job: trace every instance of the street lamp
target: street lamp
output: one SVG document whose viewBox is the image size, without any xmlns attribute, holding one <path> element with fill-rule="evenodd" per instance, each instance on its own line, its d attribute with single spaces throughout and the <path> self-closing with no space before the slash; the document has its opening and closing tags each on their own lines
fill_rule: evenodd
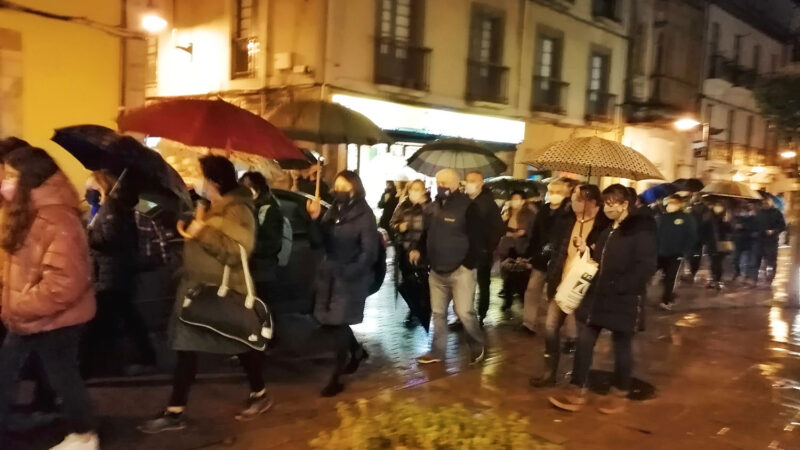
<svg viewBox="0 0 800 450">
<path fill-rule="evenodd" d="M 155 34 L 159 33 L 165 29 L 167 25 L 167 21 L 161 16 L 153 4 L 153 0 L 149 0 L 147 8 L 142 16 L 141 25 L 145 31 L 151 34 Z"/>
<path fill-rule="evenodd" d="M 702 124 L 702 141 L 705 155 L 705 159 L 708 159 L 709 151 L 710 123 L 706 122 L 702 123 L 690 117 L 679 118 L 674 123 L 675 128 L 682 131 L 688 131 Z M 695 176 L 698 176 L 699 164 L 696 159 L 702 156 L 702 151 L 699 155 L 695 150 Z"/>
<path fill-rule="evenodd" d="M 797 154 L 796 152 L 791 150 L 787 150 L 780 153 L 780 156 L 785 159 L 789 159 L 794 158 L 798 155 Z"/>
<path fill-rule="evenodd" d="M 701 123 L 691 118 L 681 118 L 674 122 L 674 125 L 678 130 L 685 131 L 689 130 L 701 124 Z"/>
</svg>

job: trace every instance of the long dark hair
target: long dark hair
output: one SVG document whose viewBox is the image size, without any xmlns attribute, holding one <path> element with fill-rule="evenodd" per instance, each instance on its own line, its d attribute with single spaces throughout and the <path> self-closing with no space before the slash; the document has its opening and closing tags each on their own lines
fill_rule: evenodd
<svg viewBox="0 0 800 450">
<path fill-rule="evenodd" d="M 364 199 L 366 195 L 365 189 L 359 175 L 355 171 L 345 170 L 340 172 L 339 172 L 334 180 L 341 177 L 348 181 L 353 187 L 353 195 L 352 200 L 355 201 Z"/>
<path fill-rule="evenodd" d="M 0 246 L 9 253 L 14 253 L 22 247 L 35 215 L 30 199 L 32 190 L 39 187 L 46 181 L 58 172 L 59 168 L 51 157 L 42 149 L 31 147 L 23 147 L 12 151 L 4 158 L 5 164 L 20 172 L 15 196 L 12 201 L 5 205 L 6 212 L 2 227 L 2 238 L 0 242 Z"/>
<path fill-rule="evenodd" d="M 225 195 L 239 186 L 237 180 L 236 171 L 232 162 L 224 157 L 216 155 L 208 155 L 200 158 L 199 161 L 203 176 L 217 185 L 220 195 Z"/>
</svg>

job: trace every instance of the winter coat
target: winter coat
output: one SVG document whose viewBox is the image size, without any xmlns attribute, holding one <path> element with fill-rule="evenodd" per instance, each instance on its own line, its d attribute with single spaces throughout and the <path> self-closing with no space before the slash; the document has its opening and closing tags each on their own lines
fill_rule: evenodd
<svg viewBox="0 0 800 450">
<path fill-rule="evenodd" d="M 378 204 L 378 208 L 383 209 L 382 214 L 379 220 L 379 226 L 393 235 L 393 230 L 391 229 L 390 222 L 399 203 L 396 190 L 386 190 Z"/>
<path fill-rule="evenodd" d="M 718 247 L 720 242 L 733 240 L 733 228 L 729 222 L 725 219 L 724 215 L 719 215 L 712 212 L 707 212 L 702 228 L 702 234 L 704 243 L 709 254 L 720 253 L 723 251 Z"/>
<path fill-rule="evenodd" d="M 697 232 L 698 238 L 695 245 L 691 252 L 695 254 L 701 254 L 703 246 L 706 240 L 704 233 L 704 226 L 707 215 L 711 213 L 709 209 L 702 201 L 691 205 L 689 209 L 689 212 L 694 219 L 697 227 Z"/>
<path fill-rule="evenodd" d="M 756 216 L 744 215 L 742 216 L 738 216 L 734 219 L 733 230 L 734 241 L 737 250 L 742 251 L 751 250 L 758 236 L 758 224 Z"/>
<path fill-rule="evenodd" d="M 473 200 L 481 226 L 482 244 L 476 253 L 482 258 L 489 257 L 494 252 L 503 236 L 505 235 L 506 227 L 503 221 L 500 210 L 490 189 L 484 186 L 480 194 Z"/>
<path fill-rule="evenodd" d="M 577 221 L 577 217 L 570 207 L 570 214 L 566 214 L 558 217 L 554 224 L 554 228 L 553 239 L 550 244 L 552 249 L 552 253 L 547 268 L 547 274 L 546 278 L 547 288 L 547 298 L 550 299 L 554 298 L 558 287 L 563 277 L 563 273 L 567 258 L 569 246 L 572 245 L 570 239 L 574 225 Z M 601 209 L 595 218 L 592 228 L 587 239 L 587 244 L 590 248 L 595 245 L 601 233 L 611 225 L 611 220 L 606 217 Z"/>
<path fill-rule="evenodd" d="M 599 263 L 598 271 L 588 292 L 576 311 L 576 319 L 588 324 L 602 327 L 613 331 L 634 332 L 639 324 L 643 310 L 643 298 L 647 283 L 657 269 L 657 251 L 653 219 L 645 215 L 633 214 L 622 221 L 618 228 L 608 227 L 600 235 L 592 253 L 593 259 Z"/>
<path fill-rule="evenodd" d="M 664 257 L 680 257 L 687 254 L 694 248 L 699 237 L 697 231 L 697 225 L 692 215 L 679 211 L 680 212 L 667 213 L 656 216 L 658 255 Z"/>
<path fill-rule="evenodd" d="M 517 216 L 517 223 L 515 228 L 509 227 L 511 211 L 507 211 L 509 218 L 503 221 L 504 229 L 504 236 L 501 239 L 498 247 L 498 251 L 500 258 L 514 257 L 523 256 L 527 250 L 530 241 L 530 237 L 536 215 L 533 210 L 524 204 Z M 505 235 L 508 232 L 515 232 L 521 230 L 525 233 L 521 236 L 511 236 Z"/>
<path fill-rule="evenodd" d="M 351 325 L 363 322 L 365 302 L 374 279 L 374 266 L 378 257 L 379 236 L 374 214 L 364 199 L 357 199 L 342 207 L 335 203 L 321 220 L 321 225 L 325 247 L 325 258 L 319 269 L 315 280 L 314 303 L 314 316 L 323 325 Z"/>
<path fill-rule="evenodd" d="M 436 200 L 426 210 L 425 229 L 421 244 L 425 245 L 431 269 L 439 273 L 450 273 L 463 266 L 471 270 L 476 267 L 478 252 L 485 244 L 478 208 L 468 196 L 460 192 L 453 192 L 443 201 Z"/>
<path fill-rule="evenodd" d="M 230 266 L 230 275 L 229 288 L 242 294 L 247 293 L 239 245 L 243 246 L 249 256 L 255 245 L 255 237 L 256 231 L 253 200 L 251 191 L 244 187 L 239 187 L 224 195 L 219 201 L 212 203 L 204 218 L 205 226 L 191 239 L 186 240 L 184 246 L 184 263 L 170 326 L 172 348 L 177 351 L 192 351 L 232 355 L 247 352 L 250 348 L 236 341 L 225 338 L 211 331 L 183 323 L 178 319 L 184 298 L 189 290 L 201 285 L 220 285 L 225 265 Z"/>
<path fill-rule="evenodd" d="M 136 223 L 134 209 L 134 205 L 114 197 L 109 197 L 106 202 L 90 222 L 87 228 L 88 240 L 93 260 L 93 272 L 96 291 L 128 291 L 133 288 L 137 268 L 138 248 L 138 229 Z"/>
<path fill-rule="evenodd" d="M 776 208 L 767 208 L 758 210 L 756 217 L 759 237 L 762 241 L 767 240 L 772 240 L 777 241 L 780 233 L 786 230 L 786 223 L 783 214 Z M 769 230 L 773 231 L 772 235 L 766 234 Z"/>
<path fill-rule="evenodd" d="M 396 240 L 402 249 L 406 252 L 412 249 L 416 249 L 420 248 L 419 242 L 424 231 L 425 221 L 425 210 L 430 203 L 420 204 L 414 204 L 410 200 L 406 199 L 397 207 L 390 222 L 390 226 L 396 236 Z M 407 223 L 408 226 L 405 232 L 401 232 L 399 228 L 401 223 Z"/>
<path fill-rule="evenodd" d="M 573 213 L 570 202 L 566 200 L 556 209 L 551 209 L 549 204 L 545 204 L 536 216 L 534 220 L 533 226 L 528 247 L 527 254 L 531 259 L 531 263 L 533 268 L 541 272 L 546 272 L 552 251 L 553 234 L 555 230 L 554 224 L 559 220 Z"/>
<path fill-rule="evenodd" d="M 256 283 L 270 282 L 275 280 L 278 263 L 278 256 L 281 250 L 283 242 L 283 236 L 284 216 L 276 199 L 270 194 L 263 194 L 255 200 L 256 238 L 255 246 L 251 259 L 251 271 L 253 278 Z"/>
<path fill-rule="evenodd" d="M 20 335 L 34 334 L 86 323 L 93 318 L 96 308 L 92 279 L 92 266 L 86 234 L 78 212 L 79 201 L 77 192 L 63 173 L 59 171 L 31 193 L 31 211 L 34 217 L 22 247 L 13 253 L 4 255 L 2 298 L 0 302 L 0 315 L 4 324 L 10 332 Z"/>
</svg>

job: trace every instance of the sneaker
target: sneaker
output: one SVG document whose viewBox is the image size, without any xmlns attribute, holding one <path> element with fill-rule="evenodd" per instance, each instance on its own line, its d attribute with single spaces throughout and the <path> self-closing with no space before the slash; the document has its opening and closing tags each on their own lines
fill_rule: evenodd
<svg viewBox="0 0 800 450">
<path fill-rule="evenodd" d="M 442 360 L 438 357 L 431 353 L 429 353 L 417 358 L 418 363 L 423 364 L 429 364 L 440 363 Z"/>
<path fill-rule="evenodd" d="M 482 346 L 477 354 L 473 353 L 470 360 L 470 365 L 475 365 L 485 360 L 486 351 L 486 347 Z"/>
<path fill-rule="evenodd" d="M 260 396 L 256 396 L 255 394 L 251 393 L 246 403 L 246 407 L 240 413 L 235 416 L 235 419 L 239 421 L 250 421 L 267 411 L 273 406 L 273 398 L 266 392 Z"/>
<path fill-rule="evenodd" d="M 659 306 L 662 310 L 667 311 L 672 311 L 673 309 L 673 307 L 671 303 L 659 303 Z"/>
<path fill-rule="evenodd" d="M 99 450 L 99 440 L 96 433 L 85 433 L 81 434 L 73 433 L 66 436 L 63 441 L 55 446 L 50 448 L 50 450 Z"/>
<path fill-rule="evenodd" d="M 587 388 L 582 388 L 573 384 L 569 384 L 557 394 L 548 398 L 549 402 L 554 406 L 565 411 L 576 412 L 583 408 L 587 403 Z"/>
<path fill-rule="evenodd" d="M 608 414 L 609 415 L 624 412 L 627 407 L 628 401 L 628 392 L 617 389 L 612 387 L 608 394 L 601 399 L 598 405 L 598 411 L 604 414 Z"/>
<path fill-rule="evenodd" d="M 186 421 L 182 413 L 173 413 L 165 411 L 155 418 L 147 421 L 137 427 L 140 432 L 147 434 L 155 434 L 167 431 L 176 431 L 186 429 Z"/>
</svg>

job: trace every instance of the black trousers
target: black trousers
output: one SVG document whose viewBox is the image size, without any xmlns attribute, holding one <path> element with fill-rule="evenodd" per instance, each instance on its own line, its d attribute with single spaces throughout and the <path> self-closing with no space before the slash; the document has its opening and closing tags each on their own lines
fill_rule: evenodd
<svg viewBox="0 0 800 450">
<path fill-rule="evenodd" d="M 8 412 L 17 395 L 17 380 L 22 366 L 31 354 L 38 357 L 48 382 L 62 401 L 62 411 L 72 433 L 86 433 L 96 429 L 89 397 L 79 370 L 78 359 L 78 352 L 81 333 L 81 327 L 73 326 L 30 335 L 17 335 L 10 333 L 6 336 L 0 351 L 0 436 L 8 423 Z"/>
<path fill-rule="evenodd" d="M 773 238 L 761 238 L 756 244 L 754 252 L 755 252 L 749 272 L 751 279 L 757 280 L 759 271 L 762 263 L 769 269 L 767 272 L 768 280 L 768 284 L 772 284 L 777 266 L 778 250 L 779 245 L 777 237 Z"/>
<path fill-rule="evenodd" d="M 579 323 L 579 334 L 571 383 L 581 387 L 586 387 L 589 373 L 592 364 L 594 348 L 599 335 L 603 328 L 598 326 Z M 633 332 L 612 331 L 612 335 L 615 363 L 615 377 L 614 386 L 618 389 L 626 392 L 630 390 L 631 386 L 633 364 L 632 345 Z"/>
<path fill-rule="evenodd" d="M 479 319 L 484 319 L 487 315 L 490 304 L 490 295 L 491 273 L 493 262 L 493 255 L 489 253 L 485 254 L 479 255 L 477 263 L 477 274 L 478 298 L 478 307 L 477 311 Z"/>
<path fill-rule="evenodd" d="M 331 377 L 331 382 L 339 382 L 339 378 L 343 373 L 350 357 L 356 353 L 361 346 L 356 339 L 349 325 L 324 325 L 323 328 L 330 333 L 335 347 L 336 357 L 334 368 Z"/>
<path fill-rule="evenodd" d="M 727 255 L 726 253 L 716 252 L 711 254 L 711 266 L 712 278 L 713 282 L 719 283 L 722 279 L 723 275 L 723 266 L 724 260 Z"/>
<path fill-rule="evenodd" d="M 121 338 L 129 338 L 136 348 L 135 362 L 148 365 L 156 365 L 156 354 L 153 346 L 149 338 L 147 326 L 133 303 L 132 289 L 122 289 L 120 290 L 105 290 L 96 292 L 97 310 L 95 318 L 89 323 L 82 351 L 82 371 L 86 376 L 108 368 L 104 367 L 114 354 L 117 344 Z"/>
<path fill-rule="evenodd" d="M 190 390 L 196 378 L 197 370 L 197 360 L 198 356 L 197 352 L 177 351 L 177 363 L 173 380 L 172 394 L 168 406 L 175 407 L 183 407 L 187 405 Z M 265 388 L 262 370 L 265 358 L 264 353 L 253 350 L 248 352 L 237 355 L 249 381 L 251 392 L 259 392 Z"/>
<path fill-rule="evenodd" d="M 662 289 L 662 295 L 661 297 L 662 303 L 669 303 L 673 301 L 674 297 L 674 290 L 681 262 L 681 258 L 678 256 L 658 256 L 658 269 L 663 272 Z"/>
<path fill-rule="evenodd" d="M 695 277 L 700 268 L 702 257 L 703 250 L 702 245 L 693 249 L 688 256 L 690 272 L 692 277 Z"/>
</svg>

